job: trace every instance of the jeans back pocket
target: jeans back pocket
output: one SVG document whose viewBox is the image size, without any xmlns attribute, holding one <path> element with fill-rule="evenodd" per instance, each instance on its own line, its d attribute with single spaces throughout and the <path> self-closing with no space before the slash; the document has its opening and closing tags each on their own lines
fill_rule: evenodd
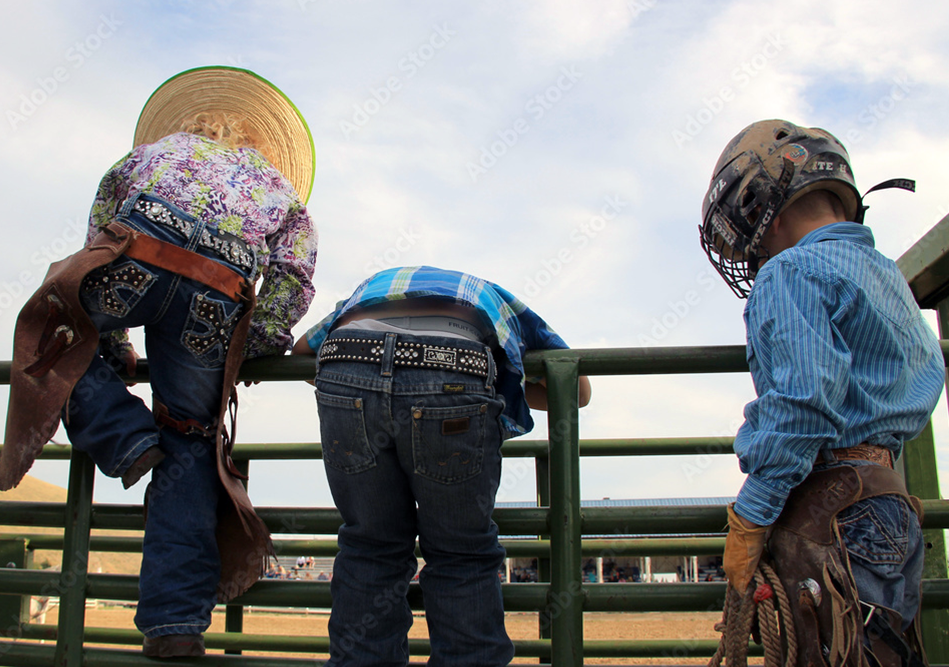
<svg viewBox="0 0 949 667">
<path fill-rule="evenodd" d="M 333 395 L 317 389 L 317 401 L 322 443 L 323 464 L 348 474 L 363 472 L 375 466 L 377 461 L 368 441 L 364 412 L 364 402 L 362 398 Z"/>
<path fill-rule="evenodd" d="M 486 430 L 485 426 L 488 419 L 497 419 L 490 409 L 490 399 L 480 403 L 447 407 L 428 407 L 419 405 L 412 408 L 412 442 L 415 473 L 432 480 L 447 484 L 460 483 L 481 473 L 484 457 Z"/>
<path fill-rule="evenodd" d="M 915 520 L 906 504 L 899 496 L 885 495 L 863 500 L 844 510 L 838 517 L 838 524 L 850 556 L 858 558 L 873 566 L 900 565 L 906 560 L 909 540 L 909 520 Z"/>
<path fill-rule="evenodd" d="M 181 342 L 205 368 L 214 368 L 222 366 L 225 362 L 228 348 L 235 328 L 243 310 L 243 305 L 230 300 L 215 298 L 197 291 L 192 297 L 187 319 L 181 335 Z"/>
<path fill-rule="evenodd" d="M 81 300 L 88 311 L 97 312 L 117 318 L 126 317 L 156 281 L 158 276 L 131 260 L 118 260 L 94 270 L 84 277 L 80 288 Z"/>
</svg>

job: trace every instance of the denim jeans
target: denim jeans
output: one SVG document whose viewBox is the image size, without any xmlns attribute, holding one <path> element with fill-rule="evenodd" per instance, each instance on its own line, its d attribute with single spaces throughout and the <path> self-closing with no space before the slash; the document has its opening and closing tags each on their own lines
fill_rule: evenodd
<svg viewBox="0 0 949 667">
<path fill-rule="evenodd" d="M 218 478 L 213 440 L 200 435 L 187 435 L 168 427 L 158 429 L 150 409 L 127 389 L 122 379 L 102 357 L 97 355 L 73 392 L 63 418 L 71 443 L 76 449 L 87 453 L 107 476 L 120 476 L 148 448 L 157 444 L 167 457 L 154 469 L 146 494 L 146 520 L 136 625 L 148 638 L 169 634 L 199 634 L 209 626 L 221 569 L 215 536 L 218 502 L 224 489 Z M 217 420 L 223 387 L 223 368 L 229 340 L 243 306 L 208 287 L 168 271 L 123 255 L 87 277 L 81 290 L 82 303 L 100 332 L 143 326 L 153 400 L 166 405 L 173 420 L 193 419 L 206 426 Z M 125 203 L 117 219 L 147 234 L 215 259 L 246 276 L 245 272 L 195 245 L 206 224 L 197 220 L 189 238 L 132 210 L 132 200 Z M 179 210 L 168 206 L 178 216 L 194 220 Z"/>
<path fill-rule="evenodd" d="M 919 609 L 921 580 L 924 562 L 924 546 L 920 524 L 914 512 L 905 500 L 895 495 L 884 495 L 863 500 L 841 511 L 836 518 L 847 551 L 852 572 L 861 602 L 897 611 L 901 616 L 904 630 L 909 626 Z M 863 461 L 847 461 L 835 465 L 874 465 Z M 815 470 L 825 469 L 836 464 L 815 466 Z"/>
<path fill-rule="evenodd" d="M 498 569 L 505 555 L 491 516 L 500 479 L 502 430 L 499 419 L 504 403 L 495 394 L 493 360 L 488 379 L 454 371 L 393 366 L 391 351 L 398 340 L 486 349 L 480 343 L 436 336 L 418 336 L 347 329 L 343 336 L 377 340 L 387 348 L 382 365 L 350 361 L 325 363 L 318 369 L 316 381 L 324 464 L 330 488 L 344 521 L 338 533 L 339 548 L 331 586 L 333 602 L 329 625 L 331 667 L 404 666 L 408 660 L 407 633 L 414 620 L 405 596 L 416 570 L 415 537 L 425 563 L 419 575 L 431 644 L 430 666 L 491 667 L 509 664 L 514 648 L 506 633 Z M 333 333 L 324 345 L 342 334 Z"/>
</svg>

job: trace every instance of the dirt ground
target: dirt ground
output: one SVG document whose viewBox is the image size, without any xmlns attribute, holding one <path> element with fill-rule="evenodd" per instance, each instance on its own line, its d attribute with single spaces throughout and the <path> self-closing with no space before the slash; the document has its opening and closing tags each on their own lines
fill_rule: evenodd
<svg viewBox="0 0 949 667">
<path fill-rule="evenodd" d="M 593 613 L 584 615 L 584 638 L 590 640 L 613 639 L 641 640 L 646 639 L 680 640 L 685 648 L 689 645 L 689 640 L 718 640 L 719 636 L 712 626 L 721 619 L 721 613 L 696 613 L 634 613 L 620 614 Z M 324 613 L 296 614 L 282 613 L 244 612 L 244 632 L 250 634 L 296 636 L 326 636 L 328 616 Z M 133 609 L 103 607 L 86 609 L 86 626 L 91 627 L 133 628 Z M 507 630 L 512 639 L 536 639 L 538 635 L 537 615 L 529 613 L 512 613 L 507 615 Z M 674 658 L 633 658 L 587 659 L 584 664 L 682 664 L 691 663 L 705 665 L 707 658 L 686 658 L 676 650 Z M 426 638 L 427 632 L 424 617 L 416 617 L 409 638 Z M 224 613 L 214 613 L 211 632 L 224 632 Z M 514 663 L 523 664 L 537 663 L 537 658 L 515 658 Z M 278 654 L 297 657 L 322 657 L 312 654 Z M 55 623 L 55 611 L 47 616 L 46 623 Z M 265 653 L 247 652 L 247 655 L 269 655 Z"/>
</svg>

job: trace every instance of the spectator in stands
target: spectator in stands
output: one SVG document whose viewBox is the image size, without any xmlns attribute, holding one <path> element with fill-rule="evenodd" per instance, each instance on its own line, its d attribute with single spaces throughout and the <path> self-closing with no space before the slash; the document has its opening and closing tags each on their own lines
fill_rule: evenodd
<svg viewBox="0 0 949 667">
<path fill-rule="evenodd" d="M 507 635 L 497 570 L 505 557 L 491 515 L 500 478 L 502 440 L 528 432 L 533 424 L 528 408 L 547 409 L 543 378 L 525 376 L 522 354 L 529 350 L 563 349 L 568 347 L 547 323 L 503 288 L 470 275 L 430 267 L 390 268 L 371 277 L 295 345 L 295 352 L 318 355 L 316 384 L 325 469 L 333 496 L 343 517 L 332 588 L 334 602 L 329 623 L 331 667 L 359 664 L 405 664 L 412 614 L 404 595 L 416 569 L 415 536 L 426 564 L 420 575 L 431 645 L 431 664 L 485 667 L 508 665 L 514 649 Z M 589 401 L 590 383 L 581 376 L 576 401 L 581 407 Z M 397 598 L 380 609 L 378 601 L 395 590 Z"/>
</svg>

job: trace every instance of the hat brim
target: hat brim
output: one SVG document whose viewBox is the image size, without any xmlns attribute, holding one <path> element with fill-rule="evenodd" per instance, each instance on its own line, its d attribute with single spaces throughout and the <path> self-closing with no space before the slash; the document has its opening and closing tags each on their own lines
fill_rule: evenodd
<svg viewBox="0 0 949 667">
<path fill-rule="evenodd" d="M 136 127 L 133 146 L 155 142 L 163 137 L 178 132 L 183 122 L 202 112 L 219 112 L 238 116 L 246 120 L 263 138 L 268 146 L 268 159 L 291 183 L 304 202 L 310 197 L 315 169 L 315 149 L 310 131 L 301 113 L 280 90 L 268 81 L 248 70 L 222 66 L 210 66 L 184 71 L 167 80 L 153 93 L 143 108 Z"/>
</svg>

